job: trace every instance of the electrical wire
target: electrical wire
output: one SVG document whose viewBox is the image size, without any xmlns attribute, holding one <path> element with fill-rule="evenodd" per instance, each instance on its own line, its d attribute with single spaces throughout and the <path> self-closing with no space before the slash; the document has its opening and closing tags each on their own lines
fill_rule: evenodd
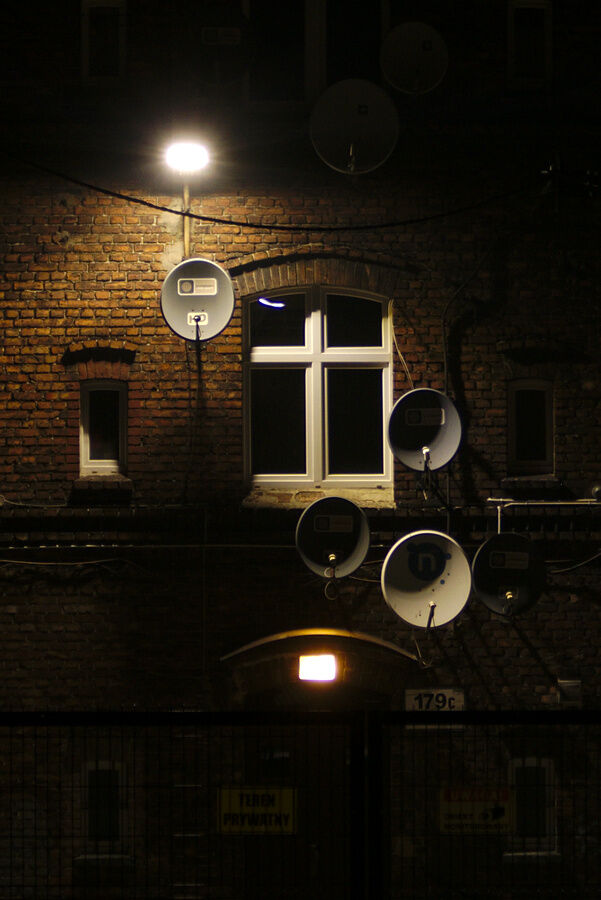
<svg viewBox="0 0 601 900">
<path fill-rule="evenodd" d="M 116 557 L 112 558 L 94 560 L 74 561 L 38 561 L 13 559 L 0 559 L 0 566 L 7 567 L 36 567 L 40 568 L 57 567 L 82 568 L 96 566 L 101 566 L 117 562 L 132 566 L 143 571 L 142 568 L 132 561 Z"/>
<path fill-rule="evenodd" d="M 392 333 L 394 345 L 405 372 L 411 388 L 414 389 L 414 383 L 411 374 L 399 345 L 396 334 L 396 330 L 393 322 Z M 391 298 L 389 302 L 389 312 L 394 308 L 395 298 Z"/>
<path fill-rule="evenodd" d="M 549 574 L 553 575 L 566 573 L 574 570 L 580 568 L 589 564 L 597 559 L 601 558 L 601 550 L 592 556 L 584 560 L 569 566 L 559 569 L 549 570 Z"/>
<path fill-rule="evenodd" d="M 66 503 L 58 504 L 44 504 L 13 501 L 0 494 L 0 508 L 4 505 L 29 509 L 61 509 L 66 508 Z"/>
<path fill-rule="evenodd" d="M 490 195 L 472 203 L 428 215 L 390 221 L 340 225 L 314 225 L 269 224 L 216 217 L 193 213 L 189 210 L 179 210 L 138 197 L 113 190 L 75 177 L 50 167 L 22 158 L 18 158 L 4 150 L 0 150 L 3 155 L 37 170 L 41 171 L 88 190 L 158 211 L 206 223 L 269 231 L 292 232 L 317 232 L 328 233 L 350 231 L 367 231 L 410 226 L 441 220 L 490 205 L 502 200 L 529 192 L 533 186 L 540 184 L 540 177 L 531 180 L 528 185 L 507 192 Z"/>
</svg>

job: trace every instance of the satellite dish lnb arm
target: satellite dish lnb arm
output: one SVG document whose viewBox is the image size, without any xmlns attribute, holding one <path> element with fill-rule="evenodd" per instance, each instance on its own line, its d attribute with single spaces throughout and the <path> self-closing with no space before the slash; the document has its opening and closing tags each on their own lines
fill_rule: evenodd
<svg viewBox="0 0 601 900">
<path fill-rule="evenodd" d="M 430 610 L 427 625 L 427 630 L 431 627 L 434 621 L 434 618 L 436 605 L 435 601 L 431 600 L 429 606 L 430 606 Z"/>
</svg>

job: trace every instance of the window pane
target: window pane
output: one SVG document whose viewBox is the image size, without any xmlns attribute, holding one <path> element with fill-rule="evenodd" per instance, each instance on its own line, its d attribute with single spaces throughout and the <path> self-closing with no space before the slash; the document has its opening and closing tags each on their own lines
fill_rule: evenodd
<svg viewBox="0 0 601 900">
<path fill-rule="evenodd" d="M 330 368 L 327 372 L 327 422 L 328 444 L 328 473 L 333 474 L 374 474 L 383 472 L 382 373 L 381 369 L 346 369 Z"/>
<path fill-rule="evenodd" d="M 546 402 L 547 396 L 546 391 L 534 389 L 520 389 L 515 392 L 515 455 L 517 461 L 545 461 L 548 455 Z"/>
<path fill-rule="evenodd" d="M 270 369 L 264 368 L 251 371 L 251 465 L 253 474 L 282 474 L 287 473 L 302 474 L 306 473 L 305 432 L 305 369 Z"/>
<path fill-rule="evenodd" d="M 327 347 L 336 347 L 382 346 L 382 308 L 380 303 L 361 298 L 349 296 L 329 294 L 326 300 Z"/>
<path fill-rule="evenodd" d="M 302 99 L 304 86 L 304 41 L 305 21 L 304 4 L 291 2 L 283 3 L 275 3 L 271 0 L 250 0 L 250 17 L 253 31 L 254 49 L 252 64 L 249 70 L 251 97 L 256 100 L 279 100 L 290 101 Z"/>
<path fill-rule="evenodd" d="M 515 8 L 514 13 L 515 67 L 514 73 L 517 77 L 530 78 L 542 77 L 545 72 L 545 10 L 540 8 L 527 8 Z"/>
<path fill-rule="evenodd" d="M 329 84 L 348 78 L 361 78 L 378 82 L 381 76 L 379 64 L 379 55 L 381 40 L 379 13 L 375 11 L 371 14 L 366 14 L 366 7 L 360 3 L 353 4 L 345 0 L 329 0 L 327 7 L 327 78 Z"/>
<path fill-rule="evenodd" d="M 88 771 L 88 805 L 89 809 L 88 836 L 90 840 L 117 840 L 119 836 L 119 772 L 114 769 L 99 769 Z"/>
<path fill-rule="evenodd" d="M 276 298 L 271 296 L 266 298 L 272 303 L 276 302 L 284 305 L 280 307 L 265 305 L 257 300 L 250 304 L 250 316 L 251 346 L 305 346 L 305 294 L 294 294 Z"/>
<path fill-rule="evenodd" d="M 89 9 L 89 74 L 98 77 L 114 76 L 119 74 L 119 9 L 111 6 L 100 6 Z"/>
<path fill-rule="evenodd" d="M 91 460 L 119 460 L 119 392 L 112 390 L 91 390 L 89 396 L 89 455 Z"/>
<path fill-rule="evenodd" d="M 544 837 L 547 833 L 546 798 L 546 772 L 543 766 L 519 766 L 515 770 L 516 804 L 516 832 L 522 837 Z"/>
</svg>

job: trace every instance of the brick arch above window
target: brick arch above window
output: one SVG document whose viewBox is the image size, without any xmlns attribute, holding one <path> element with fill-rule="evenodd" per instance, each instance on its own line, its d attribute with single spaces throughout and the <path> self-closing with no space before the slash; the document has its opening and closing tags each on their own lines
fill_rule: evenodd
<svg viewBox="0 0 601 900">
<path fill-rule="evenodd" d="M 136 346 L 129 342 L 125 342 L 105 340 L 95 340 L 75 343 L 68 348 L 63 355 L 62 361 L 65 366 L 74 368 L 79 380 L 105 379 L 125 381 L 129 379 L 131 366 L 135 360 L 136 352 Z"/>
<path fill-rule="evenodd" d="M 134 342 L 97 338 L 73 343 L 63 352 L 62 361 L 74 386 L 79 385 L 69 406 L 69 423 L 73 436 L 68 457 L 73 460 L 73 480 L 71 501 L 77 505 L 94 505 L 110 503 L 127 504 L 131 500 L 132 482 L 126 475 L 128 432 L 128 386 L 137 349 Z M 108 427 L 114 433 L 107 438 L 117 447 L 117 451 L 96 453 L 95 445 L 108 437 L 103 432 Z"/>
<path fill-rule="evenodd" d="M 329 250 L 311 245 L 305 245 L 285 255 L 274 253 L 245 259 L 229 269 L 229 274 L 235 280 L 240 296 L 248 296 L 263 291 L 300 286 L 327 284 L 333 287 L 352 287 L 357 290 L 366 291 L 385 296 L 394 296 L 406 281 L 409 268 L 412 272 L 415 267 L 384 254 L 362 254 L 354 250 Z"/>
</svg>

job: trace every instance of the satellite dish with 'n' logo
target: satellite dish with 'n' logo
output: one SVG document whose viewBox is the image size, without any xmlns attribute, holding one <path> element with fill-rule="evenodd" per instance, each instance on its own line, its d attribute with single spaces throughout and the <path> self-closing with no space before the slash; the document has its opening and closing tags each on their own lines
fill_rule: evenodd
<svg viewBox="0 0 601 900">
<path fill-rule="evenodd" d="M 471 588 L 471 575 L 469 563 L 461 547 L 448 534 L 432 531 L 416 531 L 401 538 L 389 551 L 383 565 L 381 575 L 381 587 L 386 602 L 399 617 L 411 625 L 423 628 L 437 627 L 452 621 L 462 610 L 468 601 Z"/>
</svg>

